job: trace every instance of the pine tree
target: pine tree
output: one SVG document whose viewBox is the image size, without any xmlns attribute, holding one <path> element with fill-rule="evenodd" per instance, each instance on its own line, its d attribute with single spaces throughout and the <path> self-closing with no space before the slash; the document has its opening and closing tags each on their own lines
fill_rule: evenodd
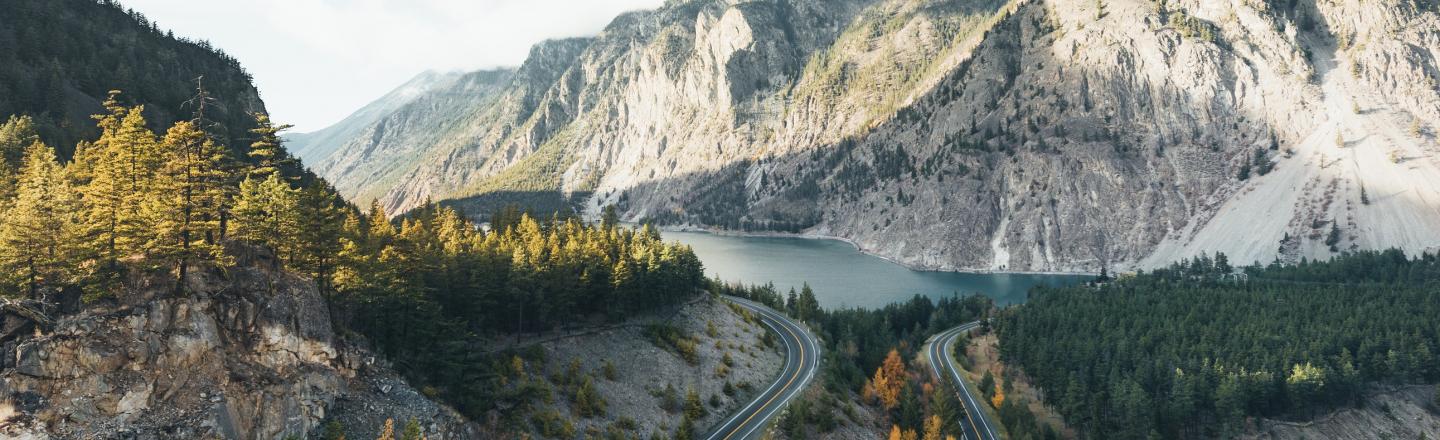
<svg viewBox="0 0 1440 440">
<path fill-rule="evenodd" d="M 699 419 L 705 416 L 706 411 L 697 391 L 692 387 L 688 389 L 685 400 L 684 411 L 685 416 L 691 418 L 692 420 Z"/>
<path fill-rule="evenodd" d="M 79 265 L 80 234 L 79 203 L 75 192 L 70 186 L 52 148 L 37 142 L 26 149 L 18 181 L 17 194 L 13 205 L 0 220 L 0 270 L 18 277 L 18 285 L 32 298 L 40 299 L 40 286 L 71 282 Z"/>
<path fill-rule="evenodd" d="M 589 418 L 590 417 L 603 416 L 605 413 L 606 403 L 594 388 L 593 378 L 587 375 L 577 390 L 575 398 L 577 411 L 581 417 Z M 689 410 L 687 406 L 687 415 Z"/>
<path fill-rule="evenodd" d="M 76 155 L 76 162 L 72 165 L 82 177 L 80 190 L 85 210 L 85 220 L 88 238 L 104 266 L 113 272 L 121 259 L 143 255 L 155 228 L 143 214 L 144 203 L 153 195 L 151 188 L 156 170 L 160 167 L 159 148 L 154 136 L 146 127 L 146 122 L 142 115 L 143 107 L 128 109 L 119 106 L 115 101 L 115 91 L 106 103 L 109 114 L 96 116 L 102 131 L 100 138 L 92 144 L 85 145 Z"/>
<path fill-rule="evenodd" d="M 298 202 L 299 206 L 297 224 L 299 234 L 295 243 L 296 255 L 292 264 L 298 269 L 312 276 L 322 291 L 328 293 L 333 290 L 330 283 L 336 264 L 336 256 L 341 250 L 341 235 L 345 217 L 345 213 L 342 204 L 333 191 L 320 181 L 300 190 Z"/>
<path fill-rule="evenodd" d="M 296 167 L 296 161 L 284 148 L 279 133 L 292 127 L 291 125 L 274 125 L 267 114 L 256 112 L 254 116 L 257 127 L 250 131 L 258 137 L 251 145 L 248 155 L 255 166 L 249 171 L 249 176 L 262 180 L 272 174 L 282 174 Z"/>
<path fill-rule="evenodd" d="M 232 208 L 233 238 L 262 244 L 287 257 L 294 250 L 300 234 L 299 192 L 292 188 L 277 174 L 271 174 L 263 179 L 248 177 L 240 184 L 239 193 Z"/>
<path fill-rule="evenodd" d="M 345 440 L 346 438 L 343 426 L 338 420 L 333 419 L 325 425 L 323 430 L 322 439 L 327 440 Z"/>
<path fill-rule="evenodd" d="M 820 312 L 820 307 L 816 296 L 812 288 L 806 283 L 804 283 L 797 300 L 798 318 L 802 320 L 810 320 L 819 316 Z"/>
<path fill-rule="evenodd" d="M 17 181 L 25 152 L 27 148 L 39 140 L 32 118 L 26 116 L 11 116 L 4 124 L 0 124 L 0 210 L 4 209 L 6 203 L 15 196 Z"/>
<path fill-rule="evenodd" d="M 219 146 L 191 122 L 179 122 L 169 129 L 161 144 L 162 165 L 153 184 L 153 196 L 146 201 L 147 215 L 155 226 L 149 248 L 154 256 L 176 266 L 182 280 L 188 265 L 195 261 L 225 260 L 219 243 L 221 210 L 225 202 L 225 189 L 227 177 L 221 169 L 226 156 L 225 148 Z"/>
<path fill-rule="evenodd" d="M 425 440 L 425 436 L 419 422 L 415 418 L 411 418 L 406 424 L 401 439 L 404 440 Z"/>
<path fill-rule="evenodd" d="M 607 205 L 603 210 L 601 225 L 602 229 L 607 230 L 605 231 L 613 230 L 619 222 L 619 217 L 617 209 L 614 205 Z"/>
</svg>

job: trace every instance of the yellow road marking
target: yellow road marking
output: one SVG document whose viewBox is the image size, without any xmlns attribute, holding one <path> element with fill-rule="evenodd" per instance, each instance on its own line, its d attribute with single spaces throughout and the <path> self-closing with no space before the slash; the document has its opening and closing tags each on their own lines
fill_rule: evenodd
<svg viewBox="0 0 1440 440">
<path fill-rule="evenodd" d="M 957 378 L 960 380 L 955 384 L 957 395 L 960 399 L 968 420 L 972 426 L 973 431 L 977 437 L 983 437 L 979 430 L 978 425 L 976 425 L 969 405 L 965 405 L 966 401 L 966 394 L 961 388 L 966 386 L 962 378 Z M 937 357 L 941 356 L 950 357 L 949 350 L 945 349 L 949 341 L 957 337 L 960 331 L 957 331 L 948 336 L 943 336 L 936 344 L 938 352 Z M 953 368 L 948 366 L 954 359 L 947 359 L 946 366 L 947 372 L 958 377 L 958 372 L 954 371 Z M 975 408 L 975 412 L 980 412 L 980 408 Z M 942 377 L 945 374 L 941 373 Z M 975 401 L 969 400 L 973 403 Z"/>
<path fill-rule="evenodd" d="M 805 350 L 803 341 L 787 326 L 776 320 L 780 327 L 784 329 L 788 333 L 798 342 L 800 356 L 799 357 L 799 367 L 783 387 L 774 395 L 758 408 L 729 434 L 723 438 L 727 440 L 734 436 L 741 428 L 749 424 L 754 417 L 759 414 L 779 397 L 785 393 L 784 390 L 789 387 L 800 375 L 804 369 L 805 361 Z"/>
</svg>

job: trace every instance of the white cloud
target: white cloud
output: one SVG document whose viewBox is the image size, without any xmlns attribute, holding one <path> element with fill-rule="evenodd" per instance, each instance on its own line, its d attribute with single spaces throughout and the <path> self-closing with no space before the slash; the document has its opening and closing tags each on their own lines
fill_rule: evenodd
<svg viewBox="0 0 1440 440">
<path fill-rule="evenodd" d="M 209 40 L 235 57 L 252 73 L 275 119 L 297 125 L 299 131 L 317 130 L 334 122 L 424 70 L 468 70 L 519 65 L 532 45 L 544 39 L 595 34 L 622 11 L 658 7 L 664 0 L 122 0 L 123 4 L 141 12 L 178 35 Z"/>
</svg>

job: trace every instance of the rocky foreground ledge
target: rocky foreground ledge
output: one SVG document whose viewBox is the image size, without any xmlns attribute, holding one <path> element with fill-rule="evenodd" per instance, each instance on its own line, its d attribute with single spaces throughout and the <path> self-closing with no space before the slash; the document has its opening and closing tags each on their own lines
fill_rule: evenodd
<svg viewBox="0 0 1440 440">
<path fill-rule="evenodd" d="M 48 323 L 10 308 L 0 313 L 0 437 L 29 439 L 70 438 L 260 438 L 305 437 L 331 418 L 342 421 L 355 439 L 380 428 L 386 419 L 417 419 L 432 438 L 476 438 L 478 430 L 449 408 L 430 401 L 408 386 L 366 349 L 341 342 L 334 333 L 327 305 L 312 281 L 276 269 L 270 254 L 250 249 L 234 251 L 238 265 L 227 270 L 192 268 L 179 295 L 171 276 L 133 277 L 121 299 L 100 301 Z"/>
</svg>

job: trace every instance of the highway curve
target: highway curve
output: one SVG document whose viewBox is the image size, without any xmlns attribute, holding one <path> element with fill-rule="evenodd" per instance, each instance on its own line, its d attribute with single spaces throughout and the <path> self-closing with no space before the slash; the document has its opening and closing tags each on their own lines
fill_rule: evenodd
<svg viewBox="0 0 1440 440">
<path fill-rule="evenodd" d="M 805 328 L 782 314 L 758 303 L 734 297 L 725 298 L 755 313 L 767 327 L 776 334 L 786 348 L 786 361 L 778 379 L 750 402 L 703 437 L 707 440 L 747 440 L 759 438 L 763 435 L 765 426 L 794 398 L 807 386 L 817 373 L 820 354 L 819 344 Z"/>
<path fill-rule="evenodd" d="M 965 381 L 955 364 L 952 347 L 959 336 L 974 329 L 981 324 L 978 320 L 951 329 L 931 337 L 925 347 L 932 373 L 938 378 L 950 383 L 965 410 L 965 419 L 959 422 L 965 438 L 971 440 L 997 440 L 1001 438 L 995 428 L 996 424 L 983 410 L 980 406 L 984 399 L 975 397 L 975 393 Z"/>
</svg>

